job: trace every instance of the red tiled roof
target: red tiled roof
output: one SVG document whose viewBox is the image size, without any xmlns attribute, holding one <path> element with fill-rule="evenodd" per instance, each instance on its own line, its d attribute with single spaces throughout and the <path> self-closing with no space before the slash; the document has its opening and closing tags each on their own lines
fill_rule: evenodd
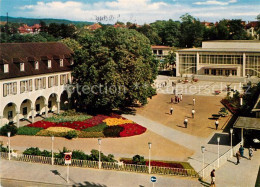
<svg viewBox="0 0 260 187">
<path fill-rule="evenodd" d="M 70 59 L 73 53 L 68 47 L 61 43 L 56 42 L 42 43 L 0 43 L 0 79 L 6 79 L 33 75 L 51 73 L 56 72 L 69 71 L 71 70 L 70 63 Z M 3 73 L 3 64 L 9 64 L 9 73 Z M 25 71 L 21 72 L 19 66 L 20 61 L 25 63 Z M 64 59 L 64 66 L 60 68 L 59 60 L 57 57 Z M 39 61 L 39 70 L 35 70 L 34 63 L 36 60 Z M 52 61 L 52 68 L 48 68 L 47 62 L 50 58 Z"/>
</svg>

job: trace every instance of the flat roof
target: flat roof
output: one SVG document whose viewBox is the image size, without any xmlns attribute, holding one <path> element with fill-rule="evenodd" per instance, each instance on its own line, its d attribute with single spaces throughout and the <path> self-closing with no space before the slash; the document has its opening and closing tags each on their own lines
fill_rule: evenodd
<svg viewBox="0 0 260 187">
<path fill-rule="evenodd" d="M 173 47 L 165 46 L 154 45 L 150 47 L 153 49 L 171 49 Z"/>
<path fill-rule="evenodd" d="M 236 42 L 240 43 L 238 42 L 242 43 L 246 43 L 244 42 L 249 43 L 260 43 L 260 40 L 211 40 L 207 41 L 202 41 L 205 42 L 229 42 L 238 43 Z"/>
<path fill-rule="evenodd" d="M 257 49 L 241 48 L 190 48 L 186 49 L 181 49 L 176 51 L 179 52 L 251 52 L 251 53 L 255 52 L 260 53 L 260 49 L 259 48 Z"/>
<path fill-rule="evenodd" d="M 238 117 L 238 118 L 234 124 L 234 126 L 232 127 L 237 128 L 242 128 L 247 129 L 260 130 L 260 118 L 256 118 L 244 117 Z"/>
</svg>

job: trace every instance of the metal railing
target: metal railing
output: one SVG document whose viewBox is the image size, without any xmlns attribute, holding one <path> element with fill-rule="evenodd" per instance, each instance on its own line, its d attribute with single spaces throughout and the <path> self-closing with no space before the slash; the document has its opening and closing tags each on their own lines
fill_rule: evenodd
<svg viewBox="0 0 260 187">
<path fill-rule="evenodd" d="M 101 162 L 101 169 L 108 170 L 124 171 L 128 172 L 145 173 L 149 173 L 149 166 L 143 165 L 127 164 L 111 162 Z M 199 177 L 198 173 L 193 169 L 189 169 L 175 168 L 165 167 L 151 166 L 151 174 L 170 175 L 175 175 L 189 177 Z M 51 157 L 38 156 L 19 154 L 15 154 L 15 156 L 11 156 L 11 160 L 26 162 L 38 163 L 45 164 L 52 164 L 52 160 Z M 97 161 L 82 160 L 72 159 L 71 164 L 71 166 L 76 167 L 89 168 L 93 168 L 98 169 L 99 167 L 99 162 Z M 54 158 L 54 165 L 65 165 L 65 160 L 61 158 Z M 4 152 L 1 152 L 1 158 L 3 159 L 7 159 L 8 161 L 8 153 Z"/>
<path fill-rule="evenodd" d="M 238 151 L 240 146 L 242 142 L 239 142 L 238 144 L 231 149 L 230 149 L 222 155 L 219 158 L 219 167 L 218 166 L 218 158 L 211 163 L 209 164 L 200 171 L 198 173 L 201 178 L 203 175 L 203 169 L 204 171 L 204 175 L 205 173 L 204 179 L 210 176 L 210 172 L 214 169 L 216 170 L 217 169 L 220 167 L 226 163 L 231 157 L 231 153 L 231 152 L 233 148 L 233 154 L 232 156 L 234 156 L 234 154 Z"/>
</svg>

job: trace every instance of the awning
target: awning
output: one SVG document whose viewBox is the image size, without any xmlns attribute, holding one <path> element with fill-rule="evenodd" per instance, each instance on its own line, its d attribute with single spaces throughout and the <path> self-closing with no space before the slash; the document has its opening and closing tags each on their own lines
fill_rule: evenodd
<svg viewBox="0 0 260 187">
<path fill-rule="evenodd" d="M 236 128 L 251 129 L 256 130 L 260 130 L 260 118 L 256 118 L 244 117 L 238 117 L 238 118 L 235 123 L 233 127 Z"/>
<path fill-rule="evenodd" d="M 214 65 L 216 66 L 213 65 L 211 66 L 205 66 L 201 68 L 206 69 L 222 69 L 233 70 L 237 70 L 238 68 L 238 66 L 232 66 L 218 65 Z"/>
</svg>

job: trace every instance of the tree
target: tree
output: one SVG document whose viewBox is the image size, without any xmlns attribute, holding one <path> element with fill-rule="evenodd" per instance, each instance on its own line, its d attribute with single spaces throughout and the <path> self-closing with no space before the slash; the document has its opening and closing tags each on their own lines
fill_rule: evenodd
<svg viewBox="0 0 260 187">
<path fill-rule="evenodd" d="M 73 73 L 76 83 L 82 86 L 79 105 L 82 108 L 86 107 L 88 110 L 101 112 L 104 111 L 110 111 L 115 108 L 127 107 L 135 103 L 147 104 L 147 97 L 150 97 L 155 92 L 151 85 L 157 74 L 157 63 L 152 54 L 149 40 L 143 35 L 132 29 L 118 28 L 109 27 L 105 30 L 99 30 L 80 39 L 80 44 L 82 45 L 82 49 L 75 52 L 75 65 Z"/>
<path fill-rule="evenodd" d="M 157 45 L 161 43 L 161 39 L 158 35 L 158 34 L 155 30 L 155 29 L 150 26 L 146 24 L 145 24 L 141 27 L 137 28 L 137 31 L 143 34 L 149 39 L 151 44 L 153 45 Z"/>
<path fill-rule="evenodd" d="M 81 45 L 75 40 L 70 38 L 66 38 L 59 41 L 63 43 L 66 45 L 74 52 L 81 49 Z"/>
<path fill-rule="evenodd" d="M 249 38 L 245 30 L 243 24 L 242 26 L 242 21 L 238 19 L 234 19 L 236 20 L 230 20 L 228 23 L 230 35 L 230 39 L 235 40 L 244 40 L 249 39 Z"/>
<path fill-rule="evenodd" d="M 189 48 L 194 46 L 197 47 L 201 46 L 205 29 L 203 25 L 199 22 L 201 21 L 195 19 L 195 18 L 188 14 L 184 14 L 186 15 L 181 16 L 181 20 L 180 33 L 181 33 L 179 46 L 182 47 L 189 47 Z"/>
</svg>

